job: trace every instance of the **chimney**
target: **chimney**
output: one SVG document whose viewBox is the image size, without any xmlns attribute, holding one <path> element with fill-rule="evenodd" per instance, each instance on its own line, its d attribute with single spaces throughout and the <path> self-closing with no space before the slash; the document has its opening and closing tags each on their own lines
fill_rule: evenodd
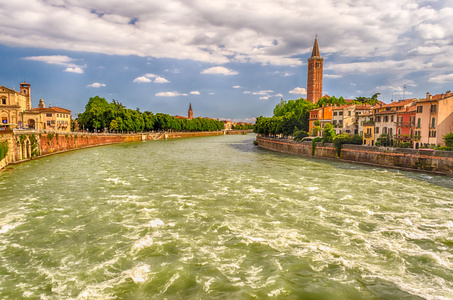
<svg viewBox="0 0 453 300">
<path fill-rule="evenodd" d="M 444 94 L 441 94 L 441 99 L 444 99 Z"/>
<path fill-rule="evenodd" d="M 431 100 L 432 98 L 431 94 L 428 92 L 426 94 L 426 98 L 427 100 Z"/>
<path fill-rule="evenodd" d="M 446 93 L 446 97 L 450 97 L 451 96 L 451 92 L 449 89 Z"/>
</svg>

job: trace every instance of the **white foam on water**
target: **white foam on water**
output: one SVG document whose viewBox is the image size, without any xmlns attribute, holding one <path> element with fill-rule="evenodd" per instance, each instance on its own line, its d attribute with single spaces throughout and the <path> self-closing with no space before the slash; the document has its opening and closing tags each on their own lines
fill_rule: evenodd
<svg viewBox="0 0 453 300">
<path fill-rule="evenodd" d="M 125 180 L 123 180 L 118 177 L 119 178 L 112 178 L 104 179 L 104 181 L 111 182 L 115 183 L 115 185 L 119 184 L 126 185 L 131 185 L 130 183 Z"/>
<path fill-rule="evenodd" d="M 164 226 L 164 222 L 163 221 L 159 219 L 154 219 L 156 220 L 151 220 L 149 223 L 150 226 L 154 228 Z"/>
<path fill-rule="evenodd" d="M 151 236 L 147 235 L 135 242 L 132 248 L 133 251 L 138 251 L 144 248 L 151 247 L 154 243 L 153 239 Z"/>
<path fill-rule="evenodd" d="M 165 285 L 161 291 L 160 294 L 161 294 L 165 293 L 168 289 L 180 276 L 180 274 L 179 273 L 175 273 Z"/>
<path fill-rule="evenodd" d="M 150 266 L 146 264 L 144 264 L 132 268 L 132 269 L 125 271 L 124 273 L 132 279 L 134 283 L 142 283 L 148 280 L 148 278 L 150 274 Z"/>
<path fill-rule="evenodd" d="M 310 191 L 315 191 L 319 190 L 319 187 L 307 187 L 306 189 Z"/>
</svg>

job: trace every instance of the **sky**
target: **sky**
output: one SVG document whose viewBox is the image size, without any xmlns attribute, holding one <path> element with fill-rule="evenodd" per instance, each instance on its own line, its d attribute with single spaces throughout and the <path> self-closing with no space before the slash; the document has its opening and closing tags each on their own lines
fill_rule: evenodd
<svg viewBox="0 0 453 300">
<path fill-rule="evenodd" d="M 186 116 L 190 102 L 194 111 L 194 116 L 253 122 L 257 116 L 271 116 L 273 109 L 281 100 L 306 98 L 307 64 L 317 34 L 321 54 L 324 58 L 323 94 L 352 99 L 359 96 L 369 97 L 375 93 L 381 93 L 379 99 L 387 103 L 407 98 L 425 98 L 427 91 L 434 95 L 453 89 L 453 0 L 425 1 L 397 0 L 227 0 L 0 0 L 0 85 L 18 89 L 21 82 L 25 81 L 31 84 L 32 106 L 37 107 L 40 97 L 49 105 L 70 109 L 73 115 L 83 112 L 90 97 L 101 96 L 108 101 L 117 100 L 128 108 Z"/>
</svg>

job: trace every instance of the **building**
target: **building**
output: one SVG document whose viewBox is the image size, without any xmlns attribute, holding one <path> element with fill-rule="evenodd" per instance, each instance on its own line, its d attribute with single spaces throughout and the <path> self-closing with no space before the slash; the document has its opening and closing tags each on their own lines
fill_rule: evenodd
<svg viewBox="0 0 453 300">
<path fill-rule="evenodd" d="M 309 133 L 313 134 L 314 130 L 314 128 L 319 125 L 316 125 L 318 122 L 321 129 L 321 131 L 316 133 L 316 136 L 320 136 L 322 135 L 322 131 L 326 123 L 332 123 L 332 112 L 333 106 L 324 106 L 319 108 L 315 109 L 309 111 L 310 116 L 309 123 Z"/>
<path fill-rule="evenodd" d="M 351 135 L 355 134 L 359 134 L 358 116 L 362 114 L 366 114 L 370 113 L 372 109 L 370 105 L 361 105 L 347 104 L 332 108 L 333 112 L 332 121 L 335 128 L 336 135 L 337 134 L 347 133 Z"/>
<path fill-rule="evenodd" d="M 453 94 L 448 90 L 445 94 L 431 95 L 427 93 L 426 98 L 417 102 L 416 105 L 416 114 L 415 135 L 420 137 L 420 142 L 415 142 L 415 147 L 433 145 L 444 145 L 443 136 L 453 131 Z"/>
<path fill-rule="evenodd" d="M 189 107 L 188 114 L 188 119 L 193 119 L 193 112 L 191 104 L 191 102 Z"/>
<path fill-rule="evenodd" d="M 363 145 L 372 146 L 376 145 L 375 144 L 375 123 L 373 114 L 371 113 L 365 114 L 365 113 L 358 116 L 359 131 L 361 135 L 362 133 L 363 139 Z"/>
<path fill-rule="evenodd" d="M 69 110 L 57 107 L 52 107 L 46 108 L 43 99 L 41 99 L 37 108 L 31 108 L 31 87 L 29 83 L 24 82 L 20 84 L 20 91 L 16 91 L 13 89 L 6 88 L 5 86 L 0 87 L 0 111 L 1 125 L 12 129 L 17 128 L 21 128 L 43 130 L 70 131 L 71 125 L 71 111 Z"/>
<path fill-rule="evenodd" d="M 14 88 L 10 89 L 2 85 L 0 88 L 0 117 L 1 125 L 5 127 L 14 128 L 23 126 L 22 113 L 26 110 L 31 108 L 30 84 L 24 82 L 20 84 L 20 91 L 16 91 Z"/>
<path fill-rule="evenodd" d="M 397 131 L 397 117 L 398 113 L 404 111 L 415 103 L 416 99 L 408 99 L 406 100 L 402 100 L 388 104 L 384 105 L 377 106 L 373 108 L 374 117 L 375 125 L 375 135 L 376 139 L 380 137 L 381 134 L 388 134 L 392 139 Z"/>
<path fill-rule="evenodd" d="M 415 125 L 416 109 L 415 105 L 406 108 L 406 111 L 401 111 L 397 113 L 396 134 L 394 137 L 399 143 L 404 142 L 409 142 L 413 146 L 415 141 L 419 141 L 420 136 L 415 136 Z"/>
<path fill-rule="evenodd" d="M 314 103 L 318 102 L 322 95 L 323 73 L 323 60 L 324 58 L 320 56 L 320 53 L 318 43 L 317 36 L 316 36 L 313 47 L 312 54 L 310 58 L 308 58 L 308 64 L 307 87 L 307 101 Z"/>
</svg>

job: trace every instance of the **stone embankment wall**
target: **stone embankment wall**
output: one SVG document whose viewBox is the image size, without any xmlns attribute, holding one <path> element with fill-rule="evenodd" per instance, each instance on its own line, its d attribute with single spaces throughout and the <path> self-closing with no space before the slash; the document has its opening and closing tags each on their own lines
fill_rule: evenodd
<svg viewBox="0 0 453 300">
<path fill-rule="evenodd" d="M 420 150 L 397 148 L 375 147 L 356 145 L 342 145 L 341 156 L 337 157 L 336 151 L 332 144 L 328 143 L 323 146 L 321 143 L 317 143 L 313 157 L 333 159 L 337 159 L 345 161 L 387 167 L 436 173 L 453 176 L 453 152 L 447 151 L 437 151 L 418 149 Z M 312 148 L 311 142 L 298 142 L 287 140 L 261 137 L 257 137 L 257 142 L 260 147 L 275 151 L 304 156 L 311 156 Z"/>
<path fill-rule="evenodd" d="M 84 148 L 117 143 L 144 141 L 147 140 L 172 139 L 179 138 L 224 135 L 225 131 L 203 132 L 164 132 L 136 134 L 95 134 L 75 132 L 50 132 L 46 133 L 31 131 L 24 131 L 2 130 L 0 133 L 0 142 L 6 142 L 8 146 L 8 151 L 5 158 L 0 159 L 0 169 L 12 163 L 16 163 L 26 161 L 35 158 L 52 154 Z M 248 131 L 233 131 L 227 133 L 234 134 L 240 134 Z"/>
</svg>

